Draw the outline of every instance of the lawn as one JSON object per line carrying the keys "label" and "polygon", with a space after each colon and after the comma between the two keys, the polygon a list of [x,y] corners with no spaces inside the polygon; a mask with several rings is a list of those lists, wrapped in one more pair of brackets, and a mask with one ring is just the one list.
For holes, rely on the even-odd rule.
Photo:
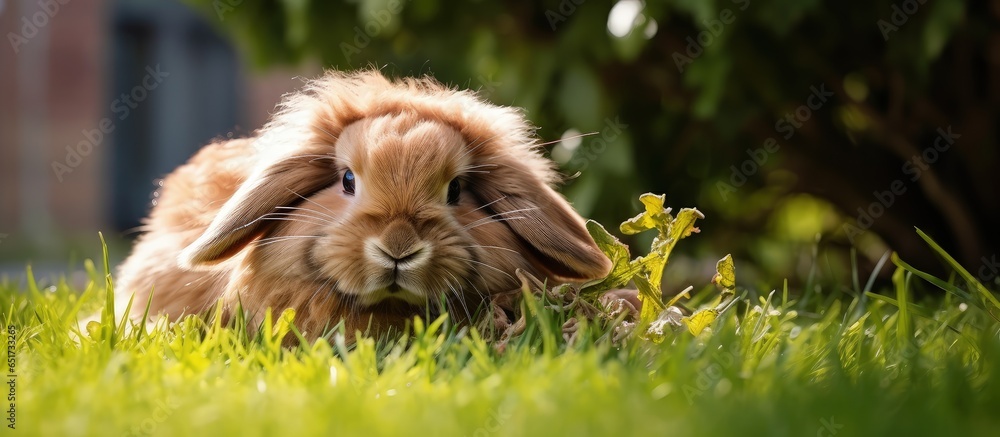
{"label": "lawn", "polygon": [[[107,317],[80,330],[75,320],[109,308],[108,289],[113,280],[102,267],[86,264],[92,282],[85,290],[74,290],[63,281],[0,284],[9,356],[8,392],[17,396],[5,405],[9,435],[474,435],[760,435],[795,436],[904,435],[995,435],[1000,424],[1000,388],[993,377],[1000,374],[999,310],[991,293],[963,269],[944,280],[919,272],[897,257],[879,267],[895,272],[893,286],[872,294],[868,273],[856,272],[854,283],[790,290],[778,283],[775,291],[737,287],[737,300],[696,336],[688,329],[669,330],[661,340],[636,333],[619,342],[612,339],[613,321],[585,322],[572,342],[563,337],[561,327],[573,312],[532,299],[525,300],[526,328],[500,351],[477,330],[450,325],[445,317],[429,323],[417,321],[405,335],[345,342],[345,333],[297,347],[281,347],[281,337],[296,334],[292,312],[273,315],[256,336],[211,317],[188,317],[170,326],[163,320],[148,329],[117,326]],[[691,308],[709,306],[718,293],[708,286],[685,304]],[[16,431],[9,429],[13,401]]]}

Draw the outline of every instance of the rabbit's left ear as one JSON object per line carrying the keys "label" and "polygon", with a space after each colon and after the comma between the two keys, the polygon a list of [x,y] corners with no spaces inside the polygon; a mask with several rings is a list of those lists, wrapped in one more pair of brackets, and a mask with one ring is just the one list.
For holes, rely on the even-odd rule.
{"label": "rabbit's left ear", "polygon": [[223,206],[206,231],[180,254],[180,264],[188,268],[218,263],[234,255],[267,230],[275,221],[267,219],[266,214],[278,211],[278,207],[292,205],[337,181],[337,172],[329,166],[329,161],[316,160],[312,154],[283,158],[254,172]]}
{"label": "rabbit's left ear", "polygon": [[612,262],[600,249],[586,229],[584,219],[578,215],[564,198],[545,183],[530,175],[521,175],[518,186],[484,187],[480,189],[484,204],[489,204],[488,209],[495,214],[493,218],[505,224],[525,242],[530,252],[525,257],[540,270],[555,279],[570,282],[582,282],[605,277],[612,269]]}

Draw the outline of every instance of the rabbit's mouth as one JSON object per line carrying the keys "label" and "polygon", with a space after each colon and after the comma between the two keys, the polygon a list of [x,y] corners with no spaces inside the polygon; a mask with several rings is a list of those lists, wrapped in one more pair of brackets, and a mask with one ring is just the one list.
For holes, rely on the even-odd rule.
{"label": "rabbit's mouth", "polygon": [[365,308],[365,312],[374,314],[397,315],[402,316],[423,314],[424,308],[420,306],[414,305],[399,299],[383,299],[383,300]]}
{"label": "rabbit's mouth", "polygon": [[415,304],[422,303],[424,299],[420,298],[418,294],[404,288],[396,282],[393,282],[385,287],[374,292],[373,295],[378,298],[378,302],[389,301],[400,301]]}
{"label": "rabbit's mouth", "polygon": [[[418,304],[392,297],[389,297],[365,307],[362,312],[382,321],[392,320],[401,323],[415,316],[423,317],[426,320],[434,320],[442,314],[448,311],[448,304],[442,301],[436,303],[425,301]],[[398,293],[408,293],[406,290],[402,290]],[[461,320],[461,314],[455,314]]]}
{"label": "rabbit's mouth", "polygon": [[359,295],[359,302],[366,307],[372,307],[384,304],[403,304],[419,308],[426,306],[428,300],[424,295],[409,289],[401,285],[397,282],[392,282],[384,286]]}

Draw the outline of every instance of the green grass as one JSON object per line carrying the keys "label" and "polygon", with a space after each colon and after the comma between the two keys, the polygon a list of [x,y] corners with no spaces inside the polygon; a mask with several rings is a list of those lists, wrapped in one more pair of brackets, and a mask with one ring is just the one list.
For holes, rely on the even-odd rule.
{"label": "green grass", "polygon": [[[449,326],[443,318],[427,326],[418,322],[408,335],[376,340],[364,338],[350,348],[340,336],[293,348],[281,348],[280,337],[291,329],[280,315],[256,337],[208,318],[189,317],[172,326],[162,323],[151,329],[117,327],[107,318],[81,333],[75,329],[77,318],[105,308],[108,277],[87,264],[93,283],[80,293],[60,281],[51,286],[0,284],[4,324],[16,329],[16,433],[22,435],[422,435],[764,435],[785,436],[916,435],[994,435],[1000,423],[1000,389],[994,378],[1000,374],[1000,343],[993,295],[974,279],[943,281],[896,261],[894,288],[881,295],[869,294],[857,278],[853,286],[811,285],[804,291],[782,289],[766,294],[740,289],[746,296],[697,337],[680,330],[659,344],[635,338],[622,345],[609,342],[605,327],[592,322],[572,344],[562,338],[560,326],[571,315],[538,306],[525,331],[500,354],[475,331]],[[914,290],[947,289],[932,298],[915,299]],[[713,297],[696,296],[694,306]]]}

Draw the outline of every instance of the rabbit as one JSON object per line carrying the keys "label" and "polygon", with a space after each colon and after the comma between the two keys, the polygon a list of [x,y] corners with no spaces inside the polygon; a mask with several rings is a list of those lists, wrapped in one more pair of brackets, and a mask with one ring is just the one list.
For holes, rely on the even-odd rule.
{"label": "rabbit", "polygon": [[587,232],[583,219],[553,187],[560,180],[553,163],[543,155],[532,126],[518,109],[490,104],[471,91],[450,88],[429,77],[390,79],[375,69],[352,72],[329,71],[283,99],[271,120],[252,137],[217,141],[206,146],[163,180],[142,233],[116,275],[118,309],[134,295],[131,318],[143,315],[148,300],[150,314],[165,314],[173,321],[182,315],[210,311],[220,300],[226,315],[241,306],[253,327],[259,325],[268,306],[277,313],[288,307],[296,311],[295,324],[306,338],[316,338],[342,321],[347,331],[384,332],[401,326],[443,301],[451,316],[464,320],[493,296],[520,289],[514,271],[521,269],[553,284],[582,282],[607,276],[612,265]]}

